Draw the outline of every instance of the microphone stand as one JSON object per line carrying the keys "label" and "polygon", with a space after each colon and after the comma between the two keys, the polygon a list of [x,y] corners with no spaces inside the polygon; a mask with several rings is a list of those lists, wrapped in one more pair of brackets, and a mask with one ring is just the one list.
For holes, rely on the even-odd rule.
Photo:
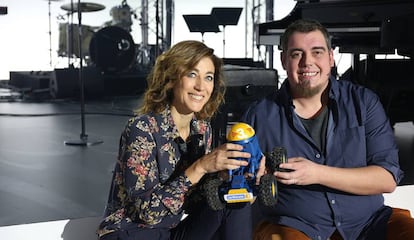
{"label": "microphone stand", "polygon": [[[67,145],[84,146],[88,146],[98,144],[104,142],[101,140],[92,140],[88,139],[88,135],[86,134],[85,119],[85,101],[84,90],[83,67],[83,56],[81,44],[82,42],[82,8],[80,2],[80,0],[78,0],[78,4],[77,9],[78,15],[79,47],[79,53],[80,63],[79,72],[80,94],[80,99],[81,121],[81,128],[80,139],[76,140],[71,140],[63,142]],[[72,5],[72,11],[73,9],[73,3]]]}
{"label": "microphone stand", "polygon": [[53,67],[52,58],[52,39],[51,22],[51,0],[48,0],[48,9],[49,25],[49,33],[48,31],[49,37],[49,54],[50,62],[49,60],[50,67]]}

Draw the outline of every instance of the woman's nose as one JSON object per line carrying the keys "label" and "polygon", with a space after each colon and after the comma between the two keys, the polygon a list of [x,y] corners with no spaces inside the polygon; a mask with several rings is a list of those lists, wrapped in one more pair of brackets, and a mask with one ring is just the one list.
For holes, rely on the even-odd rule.
{"label": "woman's nose", "polygon": [[198,77],[197,78],[195,82],[195,89],[200,90],[204,89],[203,88],[203,82],[202,78]]}

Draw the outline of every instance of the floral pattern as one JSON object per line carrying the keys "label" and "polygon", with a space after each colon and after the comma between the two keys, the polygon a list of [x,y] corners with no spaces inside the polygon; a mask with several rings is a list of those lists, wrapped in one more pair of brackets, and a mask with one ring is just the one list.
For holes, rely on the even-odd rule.
{"label": "floral pattern", "polygon": [[[120,141],[118,159],[115,166],[108,202],[105,211],[105,216],[98,229],[98,236],[121,229],[148,228],[174,228],[179,222],[183,214],[183,205],[186,194],[191,186],[190,182],[183,172],[174,173],[176,166],[180,159],[180,152],[175,139],[180,137],[171,115],[169,106],[164,111],[158,114],[150,114],[132,117],[128,122],[121,136]],[[210,151],[212,141],[211,126],[207,121],[193,119],[190,126],[191,135],[200,134],[204,136],[206,153]]]}

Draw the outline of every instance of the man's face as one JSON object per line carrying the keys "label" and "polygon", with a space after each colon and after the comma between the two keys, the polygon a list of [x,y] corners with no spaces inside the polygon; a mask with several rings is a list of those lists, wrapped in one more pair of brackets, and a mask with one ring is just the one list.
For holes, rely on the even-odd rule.
{"label": "man's face", "polygon": [[292,92],[293,97],[310,97],[321,93],[327,87],[331,68],[334,66],[333,50],[329,50],[324,37],[320,31],[313,31],[306,33],[296,32],[289,39],[287,48],[281,55],[281,59],[283,67],[286,71]]}

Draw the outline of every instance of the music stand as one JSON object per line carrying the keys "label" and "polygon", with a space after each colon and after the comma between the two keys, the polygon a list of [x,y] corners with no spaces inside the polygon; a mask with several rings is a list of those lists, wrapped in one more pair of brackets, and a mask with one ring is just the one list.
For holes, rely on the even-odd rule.
{"label": "music stand", "polygon": [[212,8],[211,15],[215,18],[218,25],[223,26],[223,59],[225,56],[225,27],[228,25],[237,25],[243,8],[230,8],[214,7],[216,8]]}
{"label": "music stand", "polygon": [[204,33],[207,32],[216,32],[214,33],[220,32],[216,19],[213,16],[209,15],[183,15],[183,16],[188,27],[191,33],[192,32],[200,32],[202,36],[202,42],[204,42]]}

